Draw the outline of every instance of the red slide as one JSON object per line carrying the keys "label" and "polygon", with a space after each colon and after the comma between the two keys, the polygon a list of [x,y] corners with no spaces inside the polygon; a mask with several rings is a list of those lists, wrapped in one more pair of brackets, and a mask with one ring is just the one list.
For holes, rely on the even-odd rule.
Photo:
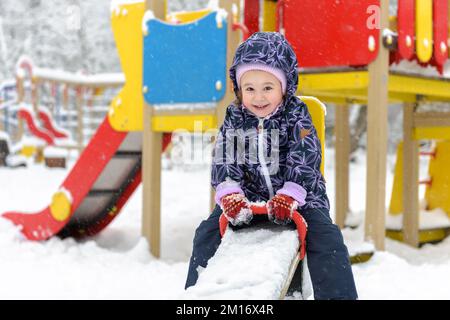
{"label": "red slide", "polygon": [[31,133],[35,136],[39,138],[44,140],[49,145],[54,145],[54,138],[51,132],[46,129],[38,127],[36,123],[35,119],[32,113],[26,108],[19,108],[17,116],[20,118],[26,121],[28,127]]}
{"label": "red slide", "polygon": [[48,111],[42,107],[40,107],[38,111],[38,116],[47,131],[48,131],[52,134],[54,138],[68,138],[68,134],[65,132],[59,129],[57,129],[57,127],[54,123]]}
{"label": "red slide", "polygon": [[3,217],[22,227],[22,232],[29,240],[44,240],[56,235],[63,237],[70,236],[77,238],[96,234],[112,221],[141,182],[141,164],[142,132],[117,132],[111,126],[107,116],[72,169],[53,197],[52,203],[46,208],[39,212],[33,214],[14,212],[3,213]]}
{"label": "red slide", "polygon": [[[38,213],[6,212],[2,216],[17,225],[21,226],[21,231],[28,240],[45,240],[53,236],[80,238],[95,235],[106,227],[119,213],[141,182],[142,142],[142,132],[119,132],[111,128],[107,115],[99,128],[58,190],[53,196],[51,204]],[[165,133],[162,148],[163,152],[170,142],[171,133]]]}

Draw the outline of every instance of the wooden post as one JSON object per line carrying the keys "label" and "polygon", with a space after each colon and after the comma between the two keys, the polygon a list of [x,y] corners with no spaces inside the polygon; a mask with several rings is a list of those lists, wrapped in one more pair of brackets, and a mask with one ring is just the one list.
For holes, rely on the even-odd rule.
{"label": "wooden post", "polygon": [[[210,183],[210,212],[211,214],[216,205],[215,196],[215,192]],[[211,140],[211,141],[213,148],[215,147],[216,139],[216,137],[212,137]],[[219,126],[221,125],[220,123]],[[211,165],[212,166],[212,162]],[[212,171],[212,167],[211,168]],[[211,178],[211,175],[210,176]]]}
{"label": "wooden post", "polygon": [[345,222],[349,207],[349,166],[350,144],[349,113],[349,107],[348,103],[343,105],[336,105],[335,118],[335,222],[341,229],[345,227]]}
{"label": "wooden post", "polygon": [[84,148],[84,132],[83,134],[84,125],[83,120],[84,116],[83,111],[84,106],[83,99],[84,93],[84,89],[81,85],[76,87],[76,92],[75,105],[77,112],[77,141],[78,149],[80,153],[80,155]]}
{"label": "wooden post", "polygon": [[[242,40],[242,36],[240,31],[232,31],[231,27],[234,22],[238,22],[240,15],[240,0],[220,0],[219,6],[224,9],[228,12],[228,17],[227,24],[228,22],[227,43],[227,64],[226,73],[227,71],[226,80],[227,78],[226,87],[226,91],[225,96],[217,105],[216,111],[217,123],[219,127],[221,126],[225,117],[226,109],[231,102],[235,100],[235,96],[232,83],[229,78],[228,71],[232,64],[234,58],[235,52]],[[212,212],[215,206],[214,191],[212,187],[210,190],[210,207]],[[234,5],[237,10],[235,17],[232,13]]]}
{"label": "wooden post", "polygon": [[[6,112],[1,109],[0,110],[0,131],[5,131],[4,121],[7,121],[6,116]],[[0,105],[3,104],[4,100],[3,102],[3,98],[4,97],[0,96]],[[3,112],[3,115],[4,113],[3,117],[1,116]]]}
{"label": "wooden post", "polygon": [[402,181],[403,185],[403,228],[404,242],[418,248],[419,242],[419,165],[418,142],[415,140],[413,135],[414,131],[413,116],[414,118],[415,103],[404,103],[403,132],[403,177]]}
{"label": "wooden post", "polygon": [[68,111],[69,109],[69,85],[66,83],[64,83],[63,86],[62,101],[62,105],[65,111]]}
{"label": "wooden post", "polygon": [[[235,96],[232,83],[228,75],[228,71],[232,64],[234,58],[235,52],[237,48],[241,42],[242,38],[241,32],[239,30],[235,31],[232,31],[231,27],[234,22],[239,22],[238,20],[240,16],[239,8],[240,8],[240,0],[220,0],[220,7],[224,9],[228,12],[228,18],[227,47],[227,66],[226,73],[227,71],[226,93],[224,99],[220,101],[216,110],[217,120],[218,125],[221,126],[225,117],[226,109],[231,102],[235,100]],[[232,13],[234,5],[238,10],[235,17]]]}
{"label": "wooden post", "polygon": [[[152,131],[151,121],[153,110],[152,106],[144,102],[143,123],[143,141],[142,164],[142,197],[143,201],[142,216],[142,234],[147,240],[150,246],[150,251],[154,257],[159,258],[161,253],[160,247],[161,225],[160,227],[161,201],[161,165],[162,133]],[[165,1],[151,0],[146,0],[146,10],[152,11],[155,17],[165,21]]]}
{"label": "wooden post", "polygon": [[379,46],[379,51],[378,56],[374,62],[369,65],[368,111],[367,119],[368,123],[367,130],[367,171],[365,233],[365,240],[373,242],[377,250],[385,250],[385,216],[386,208],[385,204],[386,182],[387,140],[387,119],[388,97],[389,59],[389,51],[382,44],[382,38],[383,30],[388,27],[389,9],[389,0],[380,0],[380,35],[378,40]]}
{"label": "wooden post", "polygon": [[96,93],[98,88],[97,88],[94,83],[93,85],[88,85],[87,88],[88,88],[87,93],[88,97],[86,103],[86,111],[88,114],[89,123],[88,128],[90,133],[89,138],[93,137],[92,136],[92,132],[95,132],[97,126],[98,126],[96,122],[96,118],[95,105]]}
{"label": "wooden post", "polygon": [[[17,75],[16,77],[16,81],[17,99],[18,104],[24,102],[25,94],[25,83],[24,85],[25,80],[24,77],[21,77]],[[14,143],[15,142],[20,141],[23,135],[24,131],[24,123],[23,121],[20,117],[18,120],[18,126],[13,138]]]}
{"label": "wooden post", "polygon": [[17,98],[17,102],[20,103],[24,101],[24,94],[25,96],[24,87],[24,78],[19,76],[16,76],[16,82]]}
{"label": "wooden post", "polygon": [[36,116],[37,116],[38,112],[39,102],[39,86],[41,85],[41,81],[35,77],[33,76],[32,75],[31,82],[31,102],[33,110]]}

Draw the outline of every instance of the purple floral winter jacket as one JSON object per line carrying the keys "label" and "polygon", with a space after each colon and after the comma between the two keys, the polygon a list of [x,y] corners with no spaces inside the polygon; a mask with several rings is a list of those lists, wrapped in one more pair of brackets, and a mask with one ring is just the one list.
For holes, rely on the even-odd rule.
{"label": "purple floral winter jacket", "polygon": [[244,193],[251,202],[267,201],[276,193],[283,193],[292,197],[298,201],[301,209],[314,208],[329,208],[329,202],[326,192],[325,182],[320,170],[321,160],[321,145],[306,105],[295,94],[297,90],[298,74],[296,54],[282,34],[271,32],[257,32],[238,47],[230,72],[230,77],[233,82],[236,95],[239,89],[236,82],[236,67],[242,63],[261,63],[284,70],[287,77],[287,87],[285,99],[275,112],[264,118],[258,118],[242,105],[231,104],[227,109],[225,119],[217,137],[212,164],[212,185],[216,191],[216,201],[218,204],[222,196],[235,192]]}

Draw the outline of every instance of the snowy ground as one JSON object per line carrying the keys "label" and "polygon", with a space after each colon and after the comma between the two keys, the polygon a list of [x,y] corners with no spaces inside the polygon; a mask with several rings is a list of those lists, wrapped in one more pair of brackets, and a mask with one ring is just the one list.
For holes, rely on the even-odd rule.
{"label": "snowy ground", "polygon": [[[162,172],[162,256],[159,260],[149,255],[146,241],[140,236],[141,192],[140,187],[118,218],[97,237],[83,242],[55,239],[39,243],[24,240],[18,230],[6,220],[0,218],[0,299],[185,299],[184,285],[195,227],[209,214],[209,168],[205,165],[193,170],[177,167]],[[360,299],[450,299],[450,290],[446,284],[450,283],[450,238],[436,245],[426,245],[420,249],[414,249],[395,241],[386,239],[386,252],[376,252],[367,263],[352,265]],[[69,169],[49,169],[39,165],[32,165],[26,169],[13,169],[0,168],[0,211],[21,210],[35,212],[48,205],[52,194],[63,180]],[[351,207],[357,218],[364,209],[365,185],[365,159],[361,155],[359,163],[351,163]],[[363,227],[351,230],[346,228],[343,233],[350,252],[362,251],[372,245],[363,241]],[[334,201],[333,150],[327,150],[326,174],[328,191],[332,205]],[[390,159],[388,169],[388,196],[392,183],[393,159]]]}

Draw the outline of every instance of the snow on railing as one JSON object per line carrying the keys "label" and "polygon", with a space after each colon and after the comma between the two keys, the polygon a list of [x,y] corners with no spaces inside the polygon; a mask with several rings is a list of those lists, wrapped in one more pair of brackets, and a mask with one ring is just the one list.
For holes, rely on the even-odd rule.
{"label": "snow on railing", "polygon": [[33,76],[39,79],[50,81],[56,81],[74,85],[81,85],[112,86],[117,86],[125,84],[125,78],[123,73],[109,73],[90,75],[86,75],[78,73],[73,73],[60,70],[49,69],[45,68],[33,68]]}

